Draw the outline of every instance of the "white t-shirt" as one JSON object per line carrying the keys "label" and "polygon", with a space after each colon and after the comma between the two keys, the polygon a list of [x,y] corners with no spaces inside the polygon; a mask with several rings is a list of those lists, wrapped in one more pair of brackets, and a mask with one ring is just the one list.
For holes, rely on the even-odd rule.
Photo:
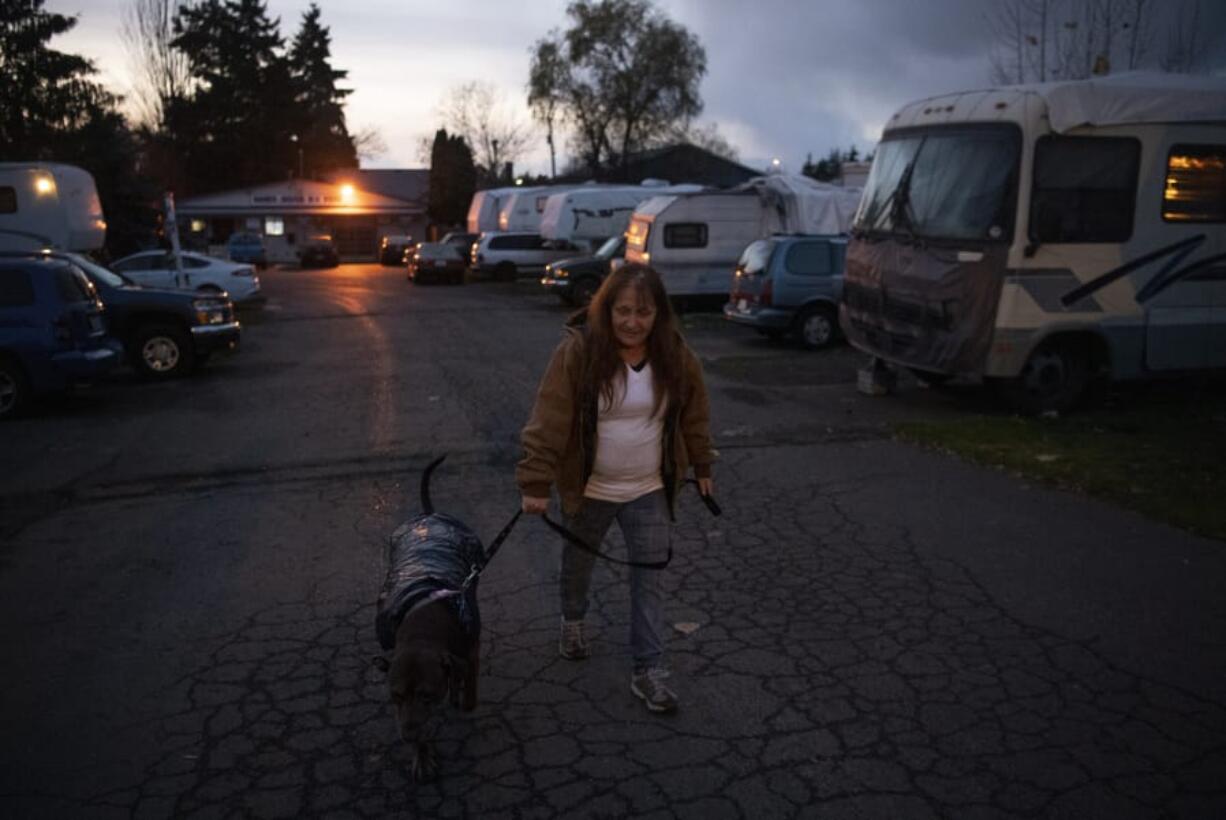
{"label": "white t-shirt", "polygon": [[655,417],[651,416],[654,394],[651,365],[647,364],[638,371],[625,365],[625,391],[610,404],[602,397],[599,402],[596,449],[593,470],[584,492],[586,497],[612,502],[625,503],[653,491],[664,488],[661,473],[664,404]]}

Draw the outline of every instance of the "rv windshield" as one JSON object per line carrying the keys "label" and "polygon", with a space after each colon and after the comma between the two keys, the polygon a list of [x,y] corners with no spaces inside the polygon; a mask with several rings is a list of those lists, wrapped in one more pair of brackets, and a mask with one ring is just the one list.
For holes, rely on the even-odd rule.
{"label": "rv windshield", "polygon": [[970,240],[1005,241],[1011,238],[1016,204],[1020,133],[1013,125],[986,125],[982,126],[951,126],[903,131],[885,137],[878,147],[854,227],[870,235],[897,235],[928,240]]}

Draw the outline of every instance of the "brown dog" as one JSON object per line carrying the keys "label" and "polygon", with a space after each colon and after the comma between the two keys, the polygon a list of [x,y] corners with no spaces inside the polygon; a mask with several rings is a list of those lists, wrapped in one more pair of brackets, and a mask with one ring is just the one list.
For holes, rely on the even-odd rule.
{"label": "brown dog", "polygon": [[430,463],[423,476],[421,490],[423,513],[402,524],[391,536],[386,579],[378,600],[376,627],[381,646],[392,654],[379,664],[388,672],[389,691],[399,733],[413,751],[412,774],[418,783],[435,778],[439,768],[432,742],[445,713],[447,702],[468,712],[476,708],[481,625],[477,594],[478,580],[471,570],[483,566],[484,548],[473,531],[453,516],[434,512],[429,497],[429,477],[442,458]]}

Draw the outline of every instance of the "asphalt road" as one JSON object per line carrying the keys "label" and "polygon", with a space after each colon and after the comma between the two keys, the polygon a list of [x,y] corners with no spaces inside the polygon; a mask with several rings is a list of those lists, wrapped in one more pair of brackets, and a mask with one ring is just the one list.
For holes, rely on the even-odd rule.
{"label": "asphalt road", "polygon": [[669,589],[670,650],[682,710],[666,719],[647,714],[628,691],[627,596],[622,570],[600,566],[594,583],[594,657],[579,664],[557,658],[556,542],[537,521],[523,521],[481,581],[485,628],[480,707],[443,727],[441,780],[414,787],[387,706],[372,623],[388,534],[417,508],[417,476],[434,455],[449,454],[433,485],[434,502],[491,539],[518,505],[512,477],[519,431],[566,312],[527,283],[414,288],[394,270],[352,265],[329,271],[271,271],[264,276],[269,305],[245,316],[243,349],[184,381],[145,385],[125,375],[0,428],[0,634],[5,656],[0,716],[0,815],[7,817],[426,817],[1219,818],[1226,812],[1226,549],[1151,520],[890,440],[891,420],[982,410],[974,395],[934,393],[908,383],[897,397],[868,399],[852,389],[860,357],[844,347],[814,355],[768,342],[709,315],[686,317],[687,335],[707,366],[720,459],[715,482],[725,516],[715,520],[691,497],[680,506]]}

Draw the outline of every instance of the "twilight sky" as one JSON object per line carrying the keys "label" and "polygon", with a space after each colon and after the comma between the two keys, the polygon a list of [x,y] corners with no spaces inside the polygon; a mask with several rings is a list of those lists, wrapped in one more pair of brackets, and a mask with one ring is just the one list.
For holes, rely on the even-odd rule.
{"label": "twilight sky", "polygon": [[[873,147],[888,116],[909,99],[989,85],[991,38],[983,0],[656,0],[657,7],[697,36],[707,52],[708,70],[701,87],[705,108],[699,124],[715,123],[746,165],[762,167],[778,156],[787,170],[798,171],[808,153],[821,158],[831,147],[856,144],[862,152]],[[448,90],[473,79],[489,82],[504,96],[505,113],[531,123],[525,101],[531,46],[552,29],[566,27],[565,0],[530,0],[511,4],[502,0],[319,0],[323,24],[331,29],[333,67],[349,71],[347,117],[351,131],[373,126],[388,147],[380,157],[362,162],[365,167],[420,167],[417,142],[440,125],[436,110]],[[103,83],[120,94],[129,89],[129,59],[120,38],[121,19],[132,0],[46,0],[46,10],[79,16],[75,30],[52,41],[52,47],[94,59]],[[280,17],[283,38],[292,40],[310,0],[266,0],[271,18]],[[542,129],[537,147],[519,161],[517,169],[547,174],[549,163]],[[1226,31],[1226,1],[1209,0],[1206,31]],[[1226,63],[1226,36],[1219,36],[1212,61],[1219,72]]]}

